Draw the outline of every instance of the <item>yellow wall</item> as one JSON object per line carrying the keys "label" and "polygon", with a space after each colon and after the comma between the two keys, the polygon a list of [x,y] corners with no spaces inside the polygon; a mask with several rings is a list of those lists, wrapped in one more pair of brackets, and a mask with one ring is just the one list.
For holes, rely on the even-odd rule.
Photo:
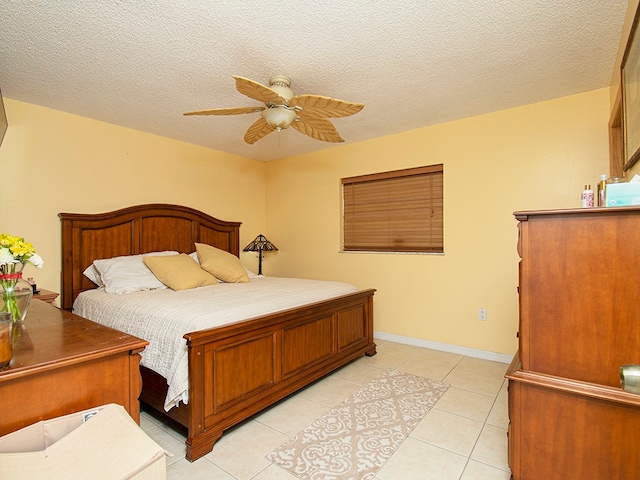
{"label": "yellow wall", "polygon": [[[596,185],[600,174],[608,171],[608,148],[609,88],[591,92],[407,132],[400,134],[270,162],[267,166],[267,237],[278,246],[279,252],[267,255],[264,264],[265,274],[348,281],[362,288],[375,287],[375,331],[512,355],[517,347],[517,224],[512,214],[515,210],[579,207],[583,184]],[[340,178],[351,176],[432,164],[443,163],[445,175],[445,255],[354,254],[340,253]],[[478,319],[478,307],[487,308],[488,320],[482,323]]]}
{"label": "yellow wall", "polygon": [[[265,274],[349,281],[362,288],[376,287],[375,308],[376,331],[507,354],[515,352],[517,323],[517,285],[516,224],[511,212],[520,209],[577,207],[583,183],[596,184],[599,174],[607,171],[607,124],[609,113],[609,91],[605,89],[359,143],[349,144],[311,154],[264,163],[16,101],[5,99],[10,126],[0,150],[0,164],[4,165],[3,187],[0,191],[0,231],[23,236],[34,244],[46,263],[42,270],[27,266],[26,276],[34,276],[41,288],[59,291],[60,243],[59,212],[101,212],[141,203],[178,203],[203,210],[225,220],[243,221],[241,247],[263,231],[281,250],[265,257]],[[445,255],[340,254],[340,177],[425,165],[443,162],[445,170]],[[250,268],[257,269],[255,254],[243,254],[242,259]],[[479,306],[488,309],[487,322],[476,320]]]}
{"label": "yellow wall", "polygon": [[[9,126],[0,150],[1,179],[0,200],[0,231],[21,236],[33,244],[46,263],[40,271],[29,265],[25,269],[25,277],[33,276],[40,287],[59,292],[61,261],[59,212],[102,212],[142,203],[176,203],[199,209],[224,220],[242,221],[241,247],[250,242],[265,226],[265,163],[181,142],[4,98]],[[242,259],[252,268],[255,259],[248,257]]]}

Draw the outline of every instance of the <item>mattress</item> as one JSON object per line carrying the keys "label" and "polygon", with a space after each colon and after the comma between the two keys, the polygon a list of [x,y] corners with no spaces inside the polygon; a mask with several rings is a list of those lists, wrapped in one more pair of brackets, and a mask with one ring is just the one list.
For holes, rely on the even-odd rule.
{"label": "mattress", "polygon": [[184,335],[191,332],[220,326],[355,292],[358,288],[347,283],[301,279],[272,277],[254,277],[247,283],[225,283],[181,291],[166,289],[120,294],[107,294],[103,288],[86,291],[79,295],[73,305],[73,313],[107,326],[146,340],[150,343],[141,355],[141,364],[161,375],[167,380],[168,390],[164,406],[167,411],[181,402],[188,403],[188,351]]}

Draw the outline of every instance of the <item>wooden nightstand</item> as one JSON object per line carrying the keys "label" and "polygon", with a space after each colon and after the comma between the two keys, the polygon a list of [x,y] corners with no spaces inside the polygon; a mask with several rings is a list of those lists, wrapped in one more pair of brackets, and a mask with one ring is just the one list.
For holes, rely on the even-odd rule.
{"label": "wooden nightstand", "polygon": [[52,291],[44,290],[46,289],[42,289],[38,291],[39,293],[33,295],[33,299],[38,299],[50,304],[54,304],[53,303],[59,295],[58,293]]}

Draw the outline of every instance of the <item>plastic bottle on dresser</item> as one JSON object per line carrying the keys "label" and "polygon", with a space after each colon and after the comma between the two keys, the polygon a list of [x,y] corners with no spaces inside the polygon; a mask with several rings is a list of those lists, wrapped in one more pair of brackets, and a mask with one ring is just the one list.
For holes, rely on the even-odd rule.
{"label": "plastic bottle on dresser", "polygon": [[606,190],[607,178],[608,178],[606,174],[601,174],[600,176],[600,180],[598,186],[598,206],[601,207],[605,207],[606,205]]}
{"label": "plastic bottle on dresser", "polygon": [[585,185],[584,189],[581,196],[581,207],[584,208],[589,208],[594,206],[594,193],[592,189],[591,190],[591,185]]}

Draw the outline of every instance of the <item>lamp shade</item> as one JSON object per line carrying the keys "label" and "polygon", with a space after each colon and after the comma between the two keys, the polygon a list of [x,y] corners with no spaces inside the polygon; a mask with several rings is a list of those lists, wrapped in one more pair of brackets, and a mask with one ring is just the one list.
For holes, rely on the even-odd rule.
{"label": "lamp shade", "polygon": [[242,250],[246,252],[252,251],[255,252],[267,250],[265,251],[276,251],[279,249],[269,241],[264,235],[260,234],[249,244]]}

